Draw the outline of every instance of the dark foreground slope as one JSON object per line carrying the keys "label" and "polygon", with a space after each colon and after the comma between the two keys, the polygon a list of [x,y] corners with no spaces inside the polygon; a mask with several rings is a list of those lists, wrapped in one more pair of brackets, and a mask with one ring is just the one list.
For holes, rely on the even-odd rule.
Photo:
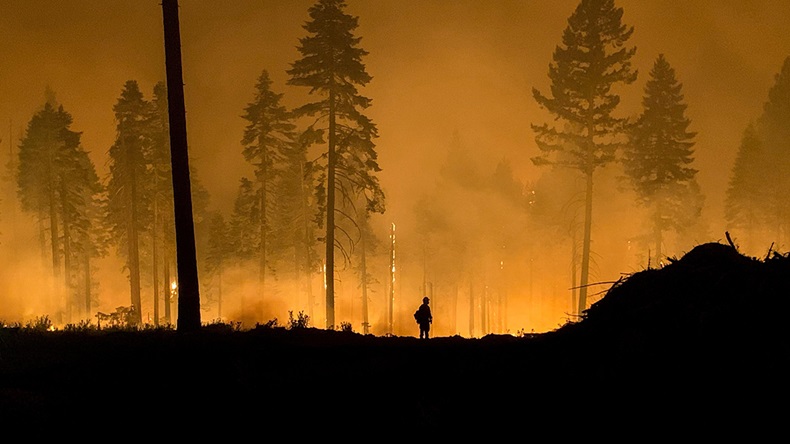
{"label": "dark foreground slope", "polygon": [[662,430],[703,425],[719,431],[738,425],[754,426],[754,432],[765,432],[784,423],[789,378],[787,317],[790,294],[790,260],[783,254],[764,259],[747,258],[728,245],[704,243],[664,268],[641,271],[615,284],[603,299],[591,306],[582,320],[547,333],[524,337],[492,335],[479,339],[444,337],[423,341],[410,337],[380,337],[317,329],[260,328],[246,332],[208,328],[190,334],[171,331],[34,332],[0,329],[0,418],[12,426],[28,422],[78,424],[82,428],[100,424],[165,424],[197,430],[251,429],[292,434],[312,429],[348,433],[364,429],[387,430],[418,426],[453,431],[517,426],[529,432],[563,433],[595,424],[599,427]]}

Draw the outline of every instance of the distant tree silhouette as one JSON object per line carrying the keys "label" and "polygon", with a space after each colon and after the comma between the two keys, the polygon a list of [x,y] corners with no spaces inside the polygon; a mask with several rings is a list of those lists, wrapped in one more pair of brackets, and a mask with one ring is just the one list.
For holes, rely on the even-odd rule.
{"label": "distant tree silhouette", "polygon": [[787,123],[790,119],[790,56],[784,62],[782,67],[768,93],[768,98],[758,119],[747,127],[742,138],[736,160],[732,170],[725,202],[726,219],[737,239],[739,227],[744,231],[744,235],[752,246],[757,246],[763,243],[785,243],[790,235],[790,206],[787,202],[787,197],[790,193],[790,177],[786,174],[790,167],[790,127]]}
{"label": "distant tree silhouette", "polygon": [[788,173],[790,169],[790,115],[790,57],[786,58],[780,71],[775,77],[775,82],[768,92],[768,99],[764,105],[762,114],[759,120],[759,129],[766,162],[762,167],[763,189],[768,201],[765,207],[766,213],[766,227],[773,235],[773,240],[781,244],[787,243],[790,233],[790,205],[786,199],[790,192],[790,177]]}
{"label": "distant tree silhouette", "polygon": [[[150,209],[152,220],[152,226],[150,232],[151,254],[151,273],[152,277],[154,324],[159,326],[160,314],[160,290],[166,309],[171,291],[170,278],[159,281],[160,271],[175,264],[175,229],[171,159],[167,94],[165,82],[158,82],[154,87],[148,124],[148,134],[151,144],[150,155],[146,162],[150,164],[152,184],[150,184],[151,190]],[[167,323],[171,322],[170,311],[166,310],[165,319]]]}
{"label": "distant tree silhouette", "polygon": [[691,122],[685,115],[686,106],[681,85],[676,78],[675,71],[661,53],[655,61],[645,88],[642,101],[643,111],[629,131],[629,143],[624,152],[623,163],[625,172],[635,190],[639,204],[647,208],[650,213],[650,222],[655,263],[663,260],[664,231],[671,230],[681,231],[689,226],[700,213],[702,205],[695,179],[697,170],[690,166],[694,161],[693,139],[697,133],[687,131]]}
{"label": "distant tree silhouette", "polygon": [[762,173],[765,162],[761,139],[754,123],[750,123],[743,134],[732,170],[725,196],[725,219],[728,225],[728,231],[734,234],[745,242],[744,248],[757,247],[759,237],[759,233],[765,228],[766,208],[770,204],[764,191],[765,184]]}
{"label": "distant tree silhouette", "polygon": [[523,184],[518,181],[509,161],[504,158],[489,167],[475,155],[488,151],[478,146],[472,147],[462,142],[459,132],[453,132],[447,153],[439,168],[434,188],[425,187],[413,206],[415,227],[423,278],[420,293],[430,298],[436,309],[446,314],[435,321],[434,328],[454,333],[459,330],[456,322],[461,292],[469,302],[469,335],[473,335],[507,331],[507,307],[509,286],[518,279],[511,274],[520,268],[511,264],[519,263],[528,243],[533,241],[524,226],[528,223]]}
{"label": "distant tree silhouette", "polygon": [[[586,309],[591,240],[593,189],[593,174],[596,169],[613,161],[619,142],[618,136],[624,134],[626,119],[617,118],[612,114],[620,102],[620,97],[611,90],[618,83],[629,84],[636,80],[637,72],[632,69],[630,60],[637,49],[624,47],[633,32],[633,27],[626,27],[621,22],[623,10],[614,6],[614,0],[582,0],[568,20],[568,25],[563,33],[562,42],[554,51],[548,74],[551,81],[551,95],[547,96],[533,87],[533,96],[539,105],[549,111],[562,125],[557,127],[546,124],[532,125],[541,154],[531,159],[535,165],[559,165],[575,169],[582,173],[586,180],[585,214],[579,298],[579,314]],[[553,160],[548,157],[552,154],[557,154]]]}
{"label": "distant tree silhouette", "polygon": [[223,273],[229,264],[233,254],[232,245],[229,239],[229,228],[223,216],[220,212],[216,211],[208,214],[208,232],[207,249],[204,262],[205,262],[206,277],[204,287],[209,287],[208,283],[211,283],[210,289],[217,292],[209,291],[207,296],[214,295],[214,299],[217,305],[217,318],[222,320],[223,287]]}
{"label": "distant tree silhouette", "polygon": [[259,237],[259,226],[254,223],[258,218],[260,199],[258,199],[254,183],[249,179],[243,176],[240,180],[231,215],[229,226],[230,237],[229,241],[233,247],[235,259],[240,262],[248,261],[255,256],[257,241]]}
{"label": "distant tree silhouette", "polygon": [[148,120],[150,114],[151,104],[145,100],[137,82],[129,79],[125,84],[120,96],[113,108],[116,122],[116,139],[109,151],[110,162],[108,188],[108,222],[117,249],[126,260],[126,268],[129,273],[131,303],[135,311],[134,316],[137,322],[141,322],[141,291],[140,236],[150,228],[149,197],[147,188],[152,182],[147,160],[150,147]]}
{"label": "distant tree silhouette", "polygon": [[368,262],[370,257],[373,257],[380,249],[383,243],[376,236],[370,222],[371,214],[363,203],[358,203],[356,207],[356,219],[355,223],[359,230],[359,237],[353,255],[355,259],[355,271],[361,292],[361,302],[363,334],[370,333],[369,305],[371,286],[378,282],[370,271]]}
{"label": "distant tree silhouette", "polygon": [[[102,254],[97,215],[102,188],[94,166],[87,153],[81,145],[81,133],[71,130],[72,116],[54,100],[54,93],[50,93],[50,98],[30,121],[20,145],[17,178],[18,191],[22,210],[37,215],[43,238],[48,232],[53,275],[69,297],[62,308],[71,317],[82,314],[89,318],[91,285],[90,258]],[[49,229],[44,231],[44,221],[48,221]]]}
{"label": "distant tree silhouette", "polygon": [[[318,184],[319,202],[325,203],[326,231],[326,326],[335,329],[334,289],[335,279],[335,247],[344,248],[336,239],[336,213],[345,215],[347,221],[353,221],[353,214],[341,212],[342,204],[353,201],[354,193],[364,191],[369,211],[382,213],[384,196],[374,174],[380,170],[373,140],[378,136],[375,124],[361,112],[370,106],[371,100],[358,93],[357,87],[366,85],[372,79],[361,60],[368,52],[358,47],[361,38],[352,34],[358,26],[358,18],[344,13],[346,5],[343,0],[320,0],[308,10],[311,20],[302,27],[311,35],[300,39],[298,49],[303,57],[293,63],[288,71],[290,85],[310,87],[310,93],[324,96],[320,100],[303,105],[294,110],[295,116],[316,118],[308,127],[309,132],[319,131],[325,139],[314,138],[314,142],[326,143],[325,162],[325,180]],[[344,200],[338,203],[335,195],[339,191]],[[343,186],[353,186],[353,190]]]}
{"label": "distant tree silhouette", "polygon": [[242,140],[244,159],[254,167],[258,212],[248,214],[256,218],[250,222],[257,227],[258,235],[255,243],[259,262],[259,292],[262,297],[265,292],[265,279],[267,266],[274,267],[267,260],[267,252],[273,248],[268,243],[271,232],[275,230],[275,223],[278,201],[281,196],[282,177],[287,167],[285,163],[289,158],[289,152],[296,149],[295,125],[291,122],[291,115],[284,106],[280,104],[283,95],[274,92],[271,87],[272,82],[267,71],[263,70],[256,83],[254,100],[248,104],[242,117],[247,121]]}
{"label": "distant tree silhouette", "polygon": [[[58,222],[58,211],[56,195],[58,188],[57,158],[63,155],[64,131],[69,131],[71,117],[53,100],[45,103],[42,109],[35,114],[28,123],[25,135],[20,144],[17,177],[18,192],[22,210],[36,215],[39,222],[40,239],[45,239],[47,232],[43,225],[49,221],[51,267],[54,278],[60,278],[60,240]],[[45,245],[42,241],[42,256]]]}

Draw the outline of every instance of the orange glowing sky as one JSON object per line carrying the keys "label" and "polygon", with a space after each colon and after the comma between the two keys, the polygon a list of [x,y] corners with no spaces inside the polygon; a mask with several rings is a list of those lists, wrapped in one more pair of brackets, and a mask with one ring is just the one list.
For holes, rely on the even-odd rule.
{"label": "orange glowing sky", "polygon": [[[529,123],[541,123],[549,119],[531,97],[531,88],[548,89],[548,63],[578,0],[348,0],[346,12],[359,17],[360,46],[370,53],[363,61],[374,80],[362,92],[374,101],[367,113],[378,127],[382,186],[387,194],[389,220],[406,219],[420,190],[432,183],[455,130],[474,151],[480,163],[492,165],[507,156],[523,181],[533,180],[541,173],[528,160],[538,152]],[[787,32],[790,2],[783,0],[617,0],[615,4],[624,9],[623,22],[636,29],[629,43],[637,47],[634,63],[640,74],[636,82],[622,90],[622,114],[637,113],[646,77],[658,53],[664,53],[682,83],[692,130],[697,132],[695,162],[714,241],[723,237],[723,196],[743,130],[751,119],[758,117],[777,72],[790,52],[790,37]],[[126,80],[138,80],[144,92],[150,93],[156,81],[165,80],[161,5],[158,0],[3,0],[0,12],[0,160],[6,163],[10,139],[19,140],[28,120],[44,101],[44,90],[49,85],[74,119],[73,129],[83,132],[82,145],[90,152],[101,175],[106,169],[107,151],[114,138],[113,106]],[[188,137],[191,160],[211,195],[213,207],[229,211],[240,175],[249,174],[239,146],[245,122],[239,117],[252,97],[255,80],[263,69],[269,70],[275,91],[284,92],[286,105],[296,106],[305,92],[285,85],[286,71],[299,56],[296,47],[313,0],[180,0],[180,11]],[[593,236],[605,237],[605,226]]]}

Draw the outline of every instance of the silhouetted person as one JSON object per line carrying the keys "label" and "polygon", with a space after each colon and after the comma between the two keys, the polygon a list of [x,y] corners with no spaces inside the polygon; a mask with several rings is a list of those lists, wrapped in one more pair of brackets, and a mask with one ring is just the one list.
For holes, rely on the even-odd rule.
{"label": "silhouetted person", "polygon": [[424,296],[423,302],[415,313],[414,316],[419,326],[420,334],[420,339],[428,339],[429,337],[430,328],[432,321],[432,317],[431,310],[429,306],[429,298]]}

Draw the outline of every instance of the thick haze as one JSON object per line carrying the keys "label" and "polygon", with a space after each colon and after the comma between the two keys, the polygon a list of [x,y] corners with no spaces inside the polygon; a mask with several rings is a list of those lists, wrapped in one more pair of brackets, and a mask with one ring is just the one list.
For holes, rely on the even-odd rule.
{"label": "thick haze", "polygon": [[[380,221],[383,228],[394,222],[406,230],[398,236],[408,244],[414,205],[424,191],[433,188],[455,133],[480,168],[492,171],[501,159],[508,158],[519,182],[535,182],[542,172],[528,160],[539,153],[529,124],[551,121],[531,96],[532,87],[548,92],[548,64],[578,0],[347,0],[346,12],[359,18],[360,46],[370,53],[362,60],[374,80],[360,92],[374,101],[366,113],[378,127],[377,149],[382,170],[379,176],[387,198],[387,211]],[[683,86],[691,132],[696,130],[695,161],[711,237],[700,242],[724,238],[723,206],[724,194],[743,131],[751,119],[757,118],[785,58],[790,56],[790,37],[787,32],[790,0],[718,0],[616,0],[615,4],[624,9],[623,24],[635,27],[629,44],[638,47],[633,63],[640,75],[635,83],[620,89],[623,101],[619,115],[636,115],[649,72],[659,52],[665,55]],[[159,0],[4,0],[0,1],[0,158],[6,164],[12,138],[15,148],[29,119],[44,104],[44,91],[48,86],[75,120],[71,129],[83,132],[82,144],[90,153],[102,178],[106,173],[107,151],[115,138],[113,107],[126,80],[137,80],[148,99],[155,83],[164,79],[162,12]],[[263,69],[269,70],[275,91],[284,93],[286,106],[296,106],[306,98],[304,88],[287,87],[285,70],[300,56],[296,49],[313,0],[180,0],[180,12],[188,138],[191,161],[211,196],[212,207],[229,214],[240,176],[251,174],[239,145],[246,122],[239,116],[253,97],[255,81]],[[647,265],[630,262],[606,249],[608,233],[629,230],[628,207],[618,206],[618,217],[594,219],[593,245],[599,245],[602,269],[594,280],[609,281]],[[546,309],[546,315],[508,328],[544,330],[559,324],[569,307]],[[102,310],[109,311],[129,301],[125,282],[104,282],[103,289],[116,293]],[[408,314],[420,304],[420,283],[402,289]],[[7,214],[0,214],[3,224],[0,254],[7,254],[13,231]],[[594,206],[597,212],[606,208],[609,190],[601,180],[596,183]],[[563,275],[544,287],[567,293],[568,279]],[[5,293],[27,282],[6,272]],[[417,335],[412,322],[403,333]],[[12,253],[18,265],[26,256]],[[36,242],[15,240],[28,247]]]}

